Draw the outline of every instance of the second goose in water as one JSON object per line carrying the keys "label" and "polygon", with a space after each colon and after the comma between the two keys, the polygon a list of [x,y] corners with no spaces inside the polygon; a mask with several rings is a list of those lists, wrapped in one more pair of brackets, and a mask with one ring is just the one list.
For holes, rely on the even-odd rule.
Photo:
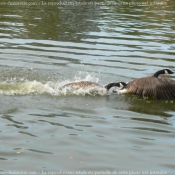
{"label": "second goose in water", "polygon": [[111,83],[105,86],[103,86],[97,83],[89,81],[78,81],[80,82],[75,82],[69,83],[63,86],[63,88],[68,87],[79,89],[79,88],[84,89],[95,88],[93,87],[97,88],[95,87],[99,88],[103,88],[106,89],[106,92],[113,93],[113,89],[120,87],[121,86],[117,83]]}
{"label": "second goose in water", "polygon": [[75,82],[69,83],[63,86],[64,87],[70,87],[79,88],[83,88],[86,89],[84,88],[95,87],[104,87],[99,84],[94,82],[88,81],[78,81],[80,82]]}

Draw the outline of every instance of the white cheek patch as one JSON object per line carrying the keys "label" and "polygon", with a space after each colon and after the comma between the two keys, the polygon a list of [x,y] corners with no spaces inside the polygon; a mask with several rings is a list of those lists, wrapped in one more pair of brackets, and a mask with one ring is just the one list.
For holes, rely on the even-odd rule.
{"label": "white cheek patch", "polygon": [[168,74],[168,72],[169,71],[165,70],[165,74]]}
{"label": "white cheek patch", "polygon": [[120,87],[124,87],[125,86],[121,83],[119,83],[120,85]]}

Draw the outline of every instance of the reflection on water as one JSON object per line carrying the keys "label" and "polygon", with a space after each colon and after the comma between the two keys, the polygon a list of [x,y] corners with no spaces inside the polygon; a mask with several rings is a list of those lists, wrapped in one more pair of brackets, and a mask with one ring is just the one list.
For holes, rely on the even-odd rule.
{"label": "reflection on water", "polygon": [[103,86],[111,82],[127,81],[149,75],[160,69],[169,67],[174,71],[175,15],[175,0],[163,1],[159,5],[147,0],[148,5],[129,5],[117,0],[113,1],[99,1],[99,4],[85,0],[88,5],[48,5],[48,2],[38,1],[38,5],[8,5],[9,1],[5,0],[0,5],[0,58],[1,62],[0,69],[0,129],[1,138],[0,143],[0,160],[1,166],[0,171],[6,172],[10,169],[16,171],[56,171],[60,170],[67,171],[74,171],[78,170],[95,171],[105,170],[114,171],[139,171],[156,171],[165,174],[173,174],[175,170],[174,165],[174,154],[175,110],[174,101],[165,102],[129,95],[108,94],[101,89],[75,90],[61,89],[66,83],[83,80],[97,82]]}
{"label": "reflection on water", "polygon": [[174,101],[161,101],[153,99],[145,99],[138,97],[139,98],[135,97],[131,97],[132,100],[130,100],[130,104],[131,104],[129,108],[129,110],[141,113],[149,114],[153,114],[156,115],[169,117],[173,115],[167,112],[172,111],[174,111],[175,109]]}

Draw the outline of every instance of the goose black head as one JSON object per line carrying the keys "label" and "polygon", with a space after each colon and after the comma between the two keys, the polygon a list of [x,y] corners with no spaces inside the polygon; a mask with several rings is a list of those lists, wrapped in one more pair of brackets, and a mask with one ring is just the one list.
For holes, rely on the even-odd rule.
{"label": "goose black head", "polygon": [[173,72],[169,69],[164,69],[164,74],[174,74],[174,72]]}
{"label": "goose black head", "polygon": [[120,88],[124,88],[127,84],[124,82],[119,82]]}
{"label": "goose black head", "polygon": [[156,73],[152,76],[157,77],[161,74],[174,74],[174,72],[173,72],[169,69],[162,69],[164,70],[160,70],[156,72]]}
{"label": "goose black head", "polygon": [[105,86],[106,89],[108,90],[113,87],[122,88],[124,88],[126,85],[127,84],[123,82],[119,82],[117,83],[111,83]]}

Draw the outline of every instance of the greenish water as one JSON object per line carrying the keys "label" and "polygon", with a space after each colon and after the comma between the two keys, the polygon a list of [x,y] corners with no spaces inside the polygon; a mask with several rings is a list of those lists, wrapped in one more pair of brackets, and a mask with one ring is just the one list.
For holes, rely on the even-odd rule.
{"label": "greenish water", "polygon": [[149,75],[163,68],[169,68],[175,71],[175,32],[175,4],[174,0],[164,1],[146,1],[146,5],[130,4],[118,1],[71,1],[71,4],[61,4],[61,1],[31,1],[26,4],[15,4],[6,0],[0,3],[0,107],[0,173],[10,174],[11,171],[17,174],[23,171],[40,174],[48,173],[52,171],[58,174],[122,174],[175,174],[175,156],[174,152],[175,146],[175,108],[174,101],[167,102],[128,95],[106,94],[103,89],[97,89],[93,91],[82,89],[75,91],[69,91],[59,88],[67,83],[82,80],[88,80],[104,85],[113,82],[123,81],[127,82],[133,79]]}

